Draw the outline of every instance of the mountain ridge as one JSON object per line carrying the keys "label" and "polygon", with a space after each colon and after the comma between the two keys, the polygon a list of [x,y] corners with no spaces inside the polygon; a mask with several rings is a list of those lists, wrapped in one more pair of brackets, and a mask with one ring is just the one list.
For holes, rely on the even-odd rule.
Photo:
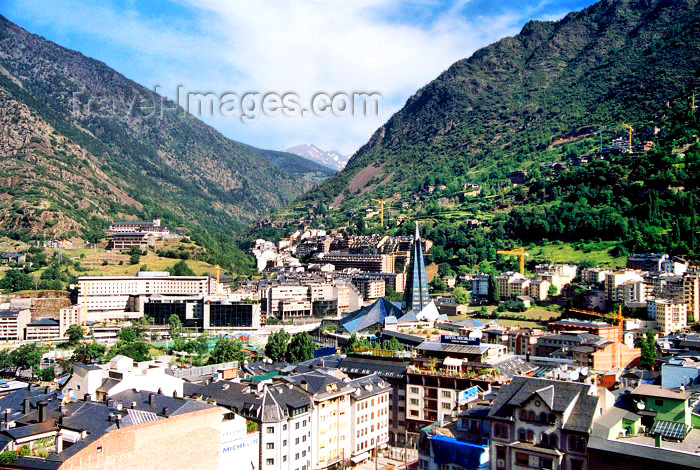
{"label": "mountain ridge", "polygon": [[338,171],[342,170],[350,158],[335,150],[323,150],[313,144],[299,144],[285,149],[285,152],[292,153],[311,160]]}

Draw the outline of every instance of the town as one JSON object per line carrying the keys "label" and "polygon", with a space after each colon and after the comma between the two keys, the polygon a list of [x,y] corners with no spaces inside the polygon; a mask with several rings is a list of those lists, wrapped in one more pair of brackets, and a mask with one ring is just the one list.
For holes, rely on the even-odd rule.
{"label": "town", "polygon": [[[692,331],[700,301],[700,270],[681,258],[655,253],[629,254],[625,265],[613,269],[562,264],[536,264],[533,274],[525,272],[525,250],[502,251],[498,256],[515,257],[521,268],[493,277],[479,273],[442,277],[442,293],[432,295],[439,272],[428,275],[425,258],[433,246],[416,225],[414,236],[355,236],[315,229],[294,233],[276,243],[259,239],[251,248],[262,276],[237,282],[218,273],[199,277],[190,273],[141,271],[132,276],[78,276],[72,304],[53,308],[53,316],[37,318],[36,299],[9,295],[0,315],[0,338],[10,347],[1,358],[8,380],[0,383],[0,406],[5,412],[2,429],[5,444],[0,459],[14,468],[54,468],[102,459],[145,464],[178,445],[183,433],[198,436],[187,453],[171,452],[173,467],[202,466],[223,468],[248,461],[252,468],[328,469],[340,466],[435,469],[451,464],[456,468],[645,468],[671,461],[675,468],[698,468],[700,460],[700,335]],[[108,232],[108,250],[130,253],[171,235],[156,218],[152,223],[113,223]],[[12,268],[28,261],[21,255],[5,255]],[[124,448],[125,439],[138,439],[139,446]]]}

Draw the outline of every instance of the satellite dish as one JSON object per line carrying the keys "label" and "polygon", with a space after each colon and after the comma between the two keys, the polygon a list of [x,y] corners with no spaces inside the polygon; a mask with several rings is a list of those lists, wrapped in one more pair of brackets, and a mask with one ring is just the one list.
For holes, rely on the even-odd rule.
{"label": "satellite dish", "polygon": [[644,410],[645,408],[645,402],[641,400],[637,400],[635,404],[636,404],[636,408],[639,410]]}
{"label": "satellite dish", "polygon": [[587,376],[589,373],[589,369],[586,367],[585,367],[581,369],[580,374],[584,376]]}
{"label": "satellite dish", "polygon": [[117,404],[116,409],[120,411],[122,410],[123,406],[123,405],[121,402]]}

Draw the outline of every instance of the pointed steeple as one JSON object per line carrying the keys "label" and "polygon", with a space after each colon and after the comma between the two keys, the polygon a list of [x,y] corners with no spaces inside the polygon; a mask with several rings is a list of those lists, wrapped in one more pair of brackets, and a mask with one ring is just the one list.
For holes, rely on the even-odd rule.
{"label": "pointed steeple", "polygon": [[406,275],[406,282],[404,294],[404,301],[403,310],[406,312],[420,312],[428,305],[430,301],[428,285],[418,224],[416,222],[416,230],[411,251],[411,254]]}

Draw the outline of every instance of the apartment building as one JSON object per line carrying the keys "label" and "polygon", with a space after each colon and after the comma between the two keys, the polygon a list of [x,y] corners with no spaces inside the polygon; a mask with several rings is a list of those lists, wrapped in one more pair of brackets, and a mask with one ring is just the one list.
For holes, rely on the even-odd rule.
{"label": "apartment building", "polygon": [[548,281],[551,284],[556,286],[559,291],[565,286],[571,283],[576,276],[578,271],[578,266],[566,264],[542,264],[536,266],[535,273],[536,271],[536,278]]}
{"label": "apartment building", "polygon": [[93,402],[90,396],[63,400],[58,393],[43,389],[36,389],[30,386],[10,393],[0,399],[5,416],[1,432],[0,452],[14,453],[23,448],[30,450],[30,456],[14,459],[6,468],[43,470],[47,469],[66,470],[85,468],[116,470],[127,468],[145,468],[159,470],[178,468],[219,468],[222,421],[222,409],[212,404],[130,390],[122,392],[109,404]]}
{"label": "apartment building", "polygon": [[8,340],[12,341],[24,339],[24,332],[27,325],[31,320],[31,311],[28,309],[2,309],[0,312],[0,340]]}
{"label": "apartment building", "polygon": [[115,251],[122,252],[129,251],[133,246],[143,250],[149,246],[154,246],[169,236],[170,232],[166,227],[161,226],[161,222],[159,218],[155,218],[150,222],[116,222],[111,225],[107,233],[108,239],[108,249]]}
{"label": "apartment building", "polygon": [[529,295],[529,288],[530,280],[523,275],[517,272],[506,272],[496,278],[498,287],[498,294],[499,300],[509,300],[521,295]]}
{"label": "apartment building", "polygon": [[358,289],[363,297],[366,301],[378,299],[385,296],[385,289],[386,283],[382,280],[357,278],[353,278],[352,282]]}
{"label": "apartment building", "polygon": [[34,322],[28,323],[25,330],[24,339],[37,341],[38,340],[55,340],[61,337],[60,332],[60,324],[58,320],[49,318],[43,318]]}
{"label": "apartment building", "polygon": [[490,276],[486,274],[477,274],[472,276],[471,283],[471,295],[474,301],[481,301],[489,299]]}
{"label": "apartment building", "polygon": [[361,271],[372,272],[381,272],[392,273],[395,271],[394,266],[394,256],[387,254],[367,254],[345,253],[323,253],[318,255],[317,262],[332,264],[338,271],[349,268],[355,268]]}
{"label": "apartment building", "polygon": [[637,270],[653,272],[658,272],[663,271],[663,264],[670,259],[667,254],[651,253],[644,253],[642,254],[630,254],[627,259],[627,268]]}
{"label": "apartment building", "polygon": [[552,284],[548,280],[542,279],[534,279],[530,281],[529,292],[529,296],[538,301],[543,301],[548,297],[549,293],[549,289]]}
{"label": "apartment building", "polygon": [[620,302],[624,300],[624,291],[617,288],[628,281],[632,281],[644,283],[643,271],[628,269],[625,270],[620,270],[606,274],[604,284],[607,295],[607,300],[610,302]]}
{"label": "apartment building", "polygon": [[354,389],[351,395],[351,422],[353,426],[350,445],[351,451],[350,460],[354,463],[360,462],[372,456],[376,457],[376,451],[385,448],[389,441],[389,407],[391,386],[377,375],[371,375],[348,382]]}
{"label": "apartment building", "polygon": [[683,280],[683,298],[684,302],[687,306],[688,312],[687,310],[688,317],[696,320],[700,319],[700,271],[695,270],[693,271],[689,271],[684,274]]}
{"label": "apartment building", "polygon": [[588,321],[572,319],[567,319],[569,318],[551,322],[547,326],[549,331],[557,333],[564,332],[583,332],[598,336],[605,340],[614,341],[622,341],[622,338],[619,338],[619,329],[615,326],[602,321]]}
{"label": "apartment building", "polygon": [[581,272],[581,277],[583,281],[589,284],[601,284],[604,282],[607,275],[612,273],[612,271],[602,268],[584,268]]}
{"label": "apartment building", "polygon": [[313,403],[309,394],[289,383],[279,383],[275,384],[263,383],[251,384],[226,381],[219,381],[204,385],[185,383],[185,395],[200,400],[213,400],[220,406],[255,423],[260,433],[258,454],[259,460],[254,468],[264,470],[310,470],[317,467],[312,466],[312,450],[313,424],[312,415]]}
{"label": "apartment building", "polygon": [[86,306],[88,316],[87,320],[101,320],[107,318],[120,318],[125,311],[138,311],[138,297],[154,295],[185,296],[200,296],[209,295],[216,292],[216,281],[207,276],[172,276],[166,272],[140,272],[135,276],[118,276],[84,277],[78,278],[78,305]]}
{"label": "apartment building", "polygon": [[577,346],[572,348],[573,358],[579,366],[588,368],[591,370],[605,372],[617,367],[624,368],[638,367],[641,356],[641,350],[638,348],[633,348],[624,343],[616,343],[609,341],[604,341],[606,342]]}
{"label": "apartment building", "polygon": [[511,383],[502,387],[495,399],[488,414],[491,424],[490,457],[490,469],[495,470],[522,468],[534,468],[558,470],[583,470],[588,468],[586,449],[593,422],[601,415],[602,405],[595,386],[586,384],[527,377],[514,377]]}
{"label": "apartment building", "polygon": [[648,302],[647,312],[649,319],[657,321],[657,327],[664,336],[677,331],[687,328],[688,306],[684,302],[667,299],[655,299]]}

